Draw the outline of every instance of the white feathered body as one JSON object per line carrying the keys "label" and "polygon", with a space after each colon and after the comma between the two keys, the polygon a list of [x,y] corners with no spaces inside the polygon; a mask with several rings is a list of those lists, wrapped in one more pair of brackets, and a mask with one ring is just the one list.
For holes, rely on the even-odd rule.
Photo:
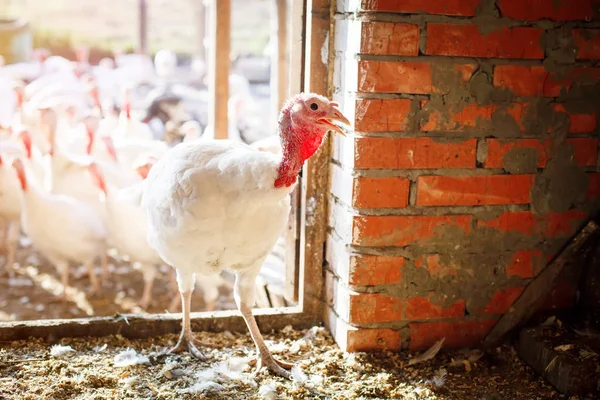
{"label": "white feathered body", "polygon": [[121,255],[127,255],[131,261],[140,263],[149,266],[153,266],[162,262],[157,253],[149,246],[147,239],[147,226],[146,217],[141,207],[133,205],[127,201],[122,199],[115,193],[108,189],[105,200],[108,215],[107,224],[110,238]]}
{"label": "white feathered body", "polygon": [[87,204],[68,196],[47,194],[30,185],[24,193],[24,203],[22,219],[23,228],[35,247],[52,261],[68,261],[84,263],[90,262],[103,253],[105,247],[106,235],[105,227],[101,218],[93,208]]}
{"label": "white feathered body", "polygon": [[281,158],[268,152],[260,152],[242,143],[225,140],[212,141],[200,140],[193,142],[180,144],[171,149],[153,167],[144,183],[141,202],[149,218],[149,243],[168,264],[185,273],[215,274],[225,269],[234,271],[260,267],[264,259],[270,252],[285,227],[290,210],[289,194],[293,188],[273,188]]}

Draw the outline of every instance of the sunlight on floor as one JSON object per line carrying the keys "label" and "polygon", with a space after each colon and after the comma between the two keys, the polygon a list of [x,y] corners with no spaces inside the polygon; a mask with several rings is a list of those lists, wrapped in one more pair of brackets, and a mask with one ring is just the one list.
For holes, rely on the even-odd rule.
{"label": "sunlight on floor", "polygon": [[[28,277],[33,281],[35,285],[56,296],[58,301],[60,301],[58,298],[62,295],[63,286],[55,277],[45,273],[40,273],[37,267],[31,266],[22,266],[18,264],[15,264],[15,272],[20,275]],[[67,301],[68,301],[73,303],[88,316],[94,315],[94,311],[90,302],[88,301],[84,292],[72,287],[66,287]]]}

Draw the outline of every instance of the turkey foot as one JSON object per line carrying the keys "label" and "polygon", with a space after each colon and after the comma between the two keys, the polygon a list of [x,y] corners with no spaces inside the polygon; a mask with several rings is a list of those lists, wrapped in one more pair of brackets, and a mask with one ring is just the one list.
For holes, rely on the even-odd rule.
{"label": "turkey foot", "polygon": [[183,317],[182,322],[182,330],[177,344],[166,353],[177,353],[188,350],[193,356],[202,360],[206,359],[205,354],[198,349],[198,347],[217,348],[222,347],[219,345],[203,342],[195,338],[191,330],[190,311],[190,305],[192,290],[181,292]]}
{"label": "turkey foot", "polygon": [[250,361],[248,365],[252,366],[256,365],[254,373],[255,376],[259,374],[264,367],[266,367],[278,375],[283,376],[281,377],[289,378],[290,374],[287,370],[291,369],[294,364],[279,360],[276,359],[270,355],[265,356],[260,356],[257,358]]}
{"label": "turkey foot", "polygon": [[270,355],[263,355],[259,356],[258,360],[253,360],[251,364],[256,364],[256,368],[254,372],[254,376],[258,375],[265,366],[270,370],[276,374],[285,378],[290,378],[291,374],[288,370],[292,368],[293,364],[282,361],[276,359]]}
{"label": "turkey foot", "polygon": [[206,360],[207,356],[202,351],[198,349],[198,347],[213,348],[219,348],[222,346],[214,344],[200,341],[194,337],[191,331],[187,332],[182,332],[179,339],[177,343],[174,347],[167,351],[167,354],[179,353],[184,351],[188,351],[195,357],[201,360]]}

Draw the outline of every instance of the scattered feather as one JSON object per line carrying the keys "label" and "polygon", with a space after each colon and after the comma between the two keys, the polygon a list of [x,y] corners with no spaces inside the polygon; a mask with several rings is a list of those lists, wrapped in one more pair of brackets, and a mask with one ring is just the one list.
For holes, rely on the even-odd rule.
{"label": "scattered feather", "polygon": [[278,399],[277,391],[274,385],[272,384],[264,384],[266,385],[262,385],[259,389],[259,394],[263,399],[268,400],[274,400]]}
{"label": "scattered feather", "polygon": [[356,371],[364,371],[365,367],[359,362],[356,359],[356,354],[352,353],[345,353],[344,356],[349,367]]}
{"label": "scattered feather", "polygon": [[424,362],[428,361],[434,358],[440,350],[446,338],[444,337],[423,353],[409,360],[408,365],[413,365]]}
{"label": "scattered feather", "polygon": [[550,316],[550,317],[546,319],[547,320],[540,325],[542,326],[553,326],[556,321],[556,316]]}
{"label": "scattered feather", "polygon": [[251,378],[251,374],[246,374],[242,372],[249,364],[250,358],[242,357],[233,357],[226,361],[221,362],[217,364],[214,368],[217,376],[231,380],[248,382],[246,383],[255,382]]}
{"label": "scattered feather", "polygon": [[296,364],[292,367],[291,372],[292,379],[297,382],[301,384],[305,384],[308,380],[308,378],[306,374],[302,370],[300,366]]}
{"label": "scattered feather", "polygon": [[121,352],[114,357],[114,367],[125,367],[149,363],[149,358],[146,356],[137,353],[134,349],[129,348]]}
{"label": "scattered feather", "polygon": [[70,346],[55,345],[51,347],[50,352],[51,356],[56,357],[61,357],[69,354],[76,351]]}
{"label": "scattered feather", "polygon": [[442,387],[446,383],[447,375],[447,370],[443,368],[441,368],[435,372],[433,378],[430,380],[425,381],[426,384],[432,384],[436,386],[437,387]]}
{"label": "scattered feather", "polygon": [[287,352],[288,350],[288,346],[283,342],[279,342],[275,343],[274,341],[268,341],[272,343],[273,344],[268,344],[268,347],[273,354],[277,354]]}
{"label": "scattered feather", "polygon": [[558,359],[558,356],[555,356],[548,364],[545,369],[544,372],[547,372],[552,370],[555,366]]}
{"label": "scattered feather", "polygon": [[313,341],[318,338],[319,335],[322,335],[325,329],[324,327],[315,326],[311,328],[310,328],[304,336],[303,339],[304,340],[308,343]]}
{"label": "scattered feather", "polygon": [[97,346],[93,347],[93,350],[98,353],[102,352],[107,349],[108,345],[108,344],[105,343],[105,344],[101,346]]}
{"label": "scattered feather", "polygon": [[297,340],[290,346],[288,351],[292,354],[296,354],[303,350],[307,349],[309,345],[307,341],[303,339],[298,339],[300,340]]}
{"label": "scattered feather", "polygon": [[188,393],[192,394],[197,393],[218,393],[223,390],[224,387],[220,384],[212,381],[201,382],[197,383],[190,387],[181,391],[183,393]]}
{"label": "scattered feather", "polygon": [[567,351],[573,349],[573,344],[563,344],[565,345],[561,345],[554,347],[555,352],[556,351]]}
{"label": "scattered feather", "polygon": [[137,380],[137,377],[133,376],[129,376],[131,377],[126,377],[120,380],[123,383],[123,387],[126,388],[132,388]]}
{"label": "scattered feather", "polygon": [[288,325],[284,327],[281,332],[286,335],[289,335],[293,333],[294,332],[294,328],[290,325]]}
{"label": "scattered feather", "polygon": [[322,386],[324,381],[324,377],[319,375],[311,375],[310,379],[313,385],[317,387],[320,386]]}

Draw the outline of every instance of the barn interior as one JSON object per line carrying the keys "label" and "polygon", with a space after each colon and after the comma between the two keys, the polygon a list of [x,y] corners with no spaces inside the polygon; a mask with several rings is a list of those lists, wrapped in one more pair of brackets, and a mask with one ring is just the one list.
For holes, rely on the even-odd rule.
{"label": "barn interior", "polygon": [[[0,291],[0,397],[20,399],[176,399],[594,399],[600,395],[600,236],[598,224],[600,173],[598,126],[600,67],[600,3],[593,1],[454,0],[445,2],[366,0],[164,0],[55,2],[0,0]],[[188,352],[168,353],[185,324],[185,299],[174,268],[158,254],[145,219],[152,212],[119,197],[148,182],[155,166],[182,146],[224,140],[284,159],[291,149],[281,127],[287,100],[302,92],[323,95],[351,124],[342,129],[334,125],[299,172],[289,193],[290,211],[253,284],[253,314],[272,356],[293,364],[285,377],[257,365],[255,336],[235,297],[236,270],[195,276],[191,296],[191,327],[198,339],[211,344],[199,358]],[[79,258],[97,221],[103,242],[90,262]],[[261,225],[246,233],[250,249],[268,234]],[[216,231],[204,239],[226,247],[237,239]],[[209,194],[228,202],[223,191]],[[201,218],[189,212],[181,220]]]}

